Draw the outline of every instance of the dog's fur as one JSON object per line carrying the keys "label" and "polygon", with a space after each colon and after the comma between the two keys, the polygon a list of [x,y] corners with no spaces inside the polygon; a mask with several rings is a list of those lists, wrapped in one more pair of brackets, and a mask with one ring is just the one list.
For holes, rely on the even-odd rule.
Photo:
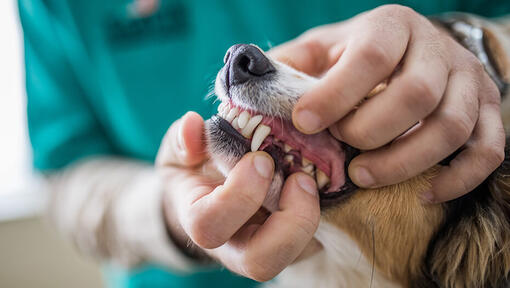
{"label": "dog's fur", "polygon": [[[419,194],[430,187],[431,179],[438,173],[439,165],[405,182],[378,189],[358,189],[323,209],[321,221],[316,237],[324,247],[323,251],[286,269],[271,286],[278,287],[510,287],[510,157],[508,148],[504,163],[474,191],[458,199],[443,204],[427,205],[419,198]],[[276,70],[271,77],[255,82],[250,81],[230,88],[229,98],[219,75],[216,81],[216,94],[221,101],[231,101],[241,107],[269,116],[290,119],[292,108],[301,95],[318,80],[293,69],[283,63],[270,59]],[[219,131],[217,125],[210,120],[206,125],[210,153],[222,171],[226,174],[247,150]],[[283,174],[277,173],[271,187],[273,195],[278,195],[283,181]]]}

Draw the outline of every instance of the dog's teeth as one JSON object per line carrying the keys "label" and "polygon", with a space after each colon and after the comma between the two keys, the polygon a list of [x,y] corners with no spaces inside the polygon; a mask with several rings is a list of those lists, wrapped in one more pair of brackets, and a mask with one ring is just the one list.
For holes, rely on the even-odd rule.
{"label": "dog's teeth", "polygon": [[237,129],[235,130],[239,129],[239,125],[238,124],[239,120],[238,119],[240,118],[236,117],[232,120],[232,124],[233,128]]}
{"label": "dog's teeth", "polygon": [[314,173],[315,175],[314,171],[315,173],[315,168],[312,163],[311,165],[310,163],[310,165],[302,167],[301,170],[307,174],[313,177],[315,176]]}
{"label": "dog's teeth", "polygon": [[252,117],[241,131],[241,134],[246,138],[251,138],[254,130],[259,125],[263,118],[263,116],[259,115],[257,115]]}
{"label": "dog's teeth", "polygon": [[257,151],[265,139],[270,133],[271,132],[271,128],[265,125],[259,125],[255,131],[251,142],[251,151],[253,152]]}
{"label": "dog's teeth", "polygon": [[284,157],[284,161],[293,164],[294,160],[294,156],[292,155],[285,155]]}
{"label": "dog's teeth", "polygon": [[243,111],[239,116],[238,121],[238,125],[240,129],[244,128],[250,119],[250,113],[246,111]]}
{"label": "dog's teeth", "polygon": [[284,152],[288,153],[289,152],[292,150],[292,147],[287,144],[284,144]]}
{"label": "dog's teeth", "polygon": [[233,122],[231,121],[236,117],[238,112],[238,108],[236,107],[234,107],[234,108],[230,110],[230,111],[226,117],[225,119],[229,122]]}
{"label": "dog's teeth", "polygon": [[222,102],[218,107],[218,111],[220,115],[223,114],[223,113],[225,109],[227,104],[224,102]]}
{"label": "dog's teeth", "polygon": [[330,179],[322,170],[318,169],[317,168],[316,175],[316,180],[318,188],[319,189],[321,189],[330,183]]}
{"label": "dog's teeth", "polygon": [[310,166],[308,165],[313,164],[310,160],[304,157],[302,159],[302,166],[305,167]]}

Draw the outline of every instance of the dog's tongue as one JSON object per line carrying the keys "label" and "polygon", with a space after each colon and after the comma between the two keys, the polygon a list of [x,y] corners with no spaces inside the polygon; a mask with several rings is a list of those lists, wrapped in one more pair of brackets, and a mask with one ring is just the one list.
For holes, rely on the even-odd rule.
{"label": "dog's tongue", "polygon": [[302,156],[310,160],[331,179],[331,184],[326,192],[333,192],[338,191],[345,182],[344,161],[345,163],[345,152],[342,147],[342,144],[337,140],[326,130],[316,134],[311,135],[307,135],[300,132],[288,121],[283,121],[280,119],[270,119],[264,118],[262,123],[271,127],[272,134],[295,149],[300,151]]}

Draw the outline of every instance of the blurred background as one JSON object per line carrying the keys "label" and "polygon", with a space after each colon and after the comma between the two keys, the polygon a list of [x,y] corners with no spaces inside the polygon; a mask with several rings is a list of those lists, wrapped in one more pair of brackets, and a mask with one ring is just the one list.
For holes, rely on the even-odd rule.
{"label": "blurred background", "polygon": [[17,11],[17,0],[2,0],[0,4],[0,34],[2,41],[0,48],[0,189],[0,288],[21,287],[53,287],[101,287],[101,274],[97,263],[80,255],[52,229],[45,219],[45,207],[47,196],[37,176],[32,174],[30,151],[26,128],[25,109],[23,50],[22,34]]}

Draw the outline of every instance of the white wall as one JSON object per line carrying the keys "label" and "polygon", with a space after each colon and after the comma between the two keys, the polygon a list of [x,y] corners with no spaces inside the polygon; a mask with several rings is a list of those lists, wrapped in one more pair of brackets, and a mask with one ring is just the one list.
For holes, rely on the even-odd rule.
{"label": "white wall", "polygon": [[30,151],[28,142],[25,115],[26,105],[25,100],[24,87],[23,49],[21,28],[19,22],[16,0],[0,0],[0,6],[0,220],[14,218],[30,214],[39,209],[44,199],[43,192],[33,188],[31,178]]}

